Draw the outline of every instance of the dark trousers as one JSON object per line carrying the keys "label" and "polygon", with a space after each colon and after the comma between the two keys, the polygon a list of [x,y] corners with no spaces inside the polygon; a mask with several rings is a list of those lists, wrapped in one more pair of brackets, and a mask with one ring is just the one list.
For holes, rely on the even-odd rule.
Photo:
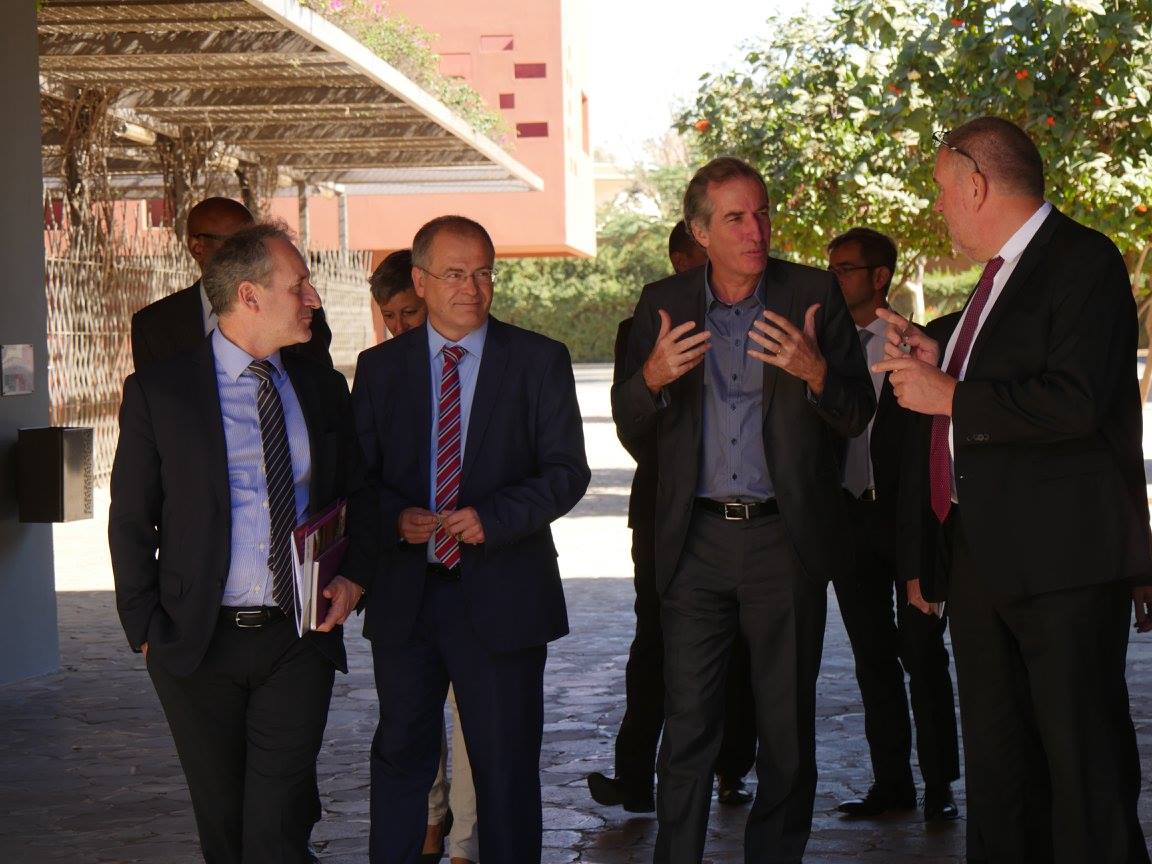
{"label": "dark trousers", "polygon": [[749,647],[759,746],[756,761],[758,789],[745,831],[745,861],[761,864],[801,861],[810,831],[816,783],[814,720],[816,680],[819,670],[826,610],[826,585],[805,575],[779,516],[736,521],[698,511],[693,515],[678,569],[662,598],[661,613],[665,645],[666,721],[659,755],[658,830],[654,861],[663,864],[700,861],[703,855],[710,802],[711,774],[720,746],[725,680],[734,639],[742,633]]}
{"label": "dark trousers", "polygon": [[832,581],[854,656],[856,675],[865,711],[865,729],[876,786],[895,796],[915,791],[910,762],[912,735],[904,676],[907,672],[920,772],[927,787],[949,784],[960,776],[956,711],[947,650],[944,644],[945,620],[908,605],[904,583],[895,579],[896,567],[892,546],[894,539],[880,521],[876,502],[849,501],[856,564],[853,570]]}
{"label": "dark trousers", "polygon": [[[657,747],[664,721],[663,638],[660,620],[660,602],[655,583],[655,551],[654,524],[650,521],[633,528],[632,554],[634,565],[635,608],[636,627],[625,671],[626,706],[616,740],[615,755],[616,777],[629,789],[645,794],[653,788]],[[739,636],[734,642],[728,670],[722,742],[714,770],[727,779],[742,779],[753,766],[756,744],[755,711],[751,688],[748,648],[743,638]]]}
{"label": "dark trousers", "polygon": [[373,642],[373,659],[379,702],[379,723],[371,746],[371,794],[370,861],[374,864],[412,864],[419,861],[427,824],[427,799],[437,771],[440,752],[443,708],[449,682],[453,685],[472,771],[477,803],[478,842],[481,860],[495,864],[529,864],[541,861],[542,815],[539,768],[543,720],[543,675],[546,657],[545,645],[495,655],[485,648],[471,626],[461,584],[432,575],[427,578],[422,606],[411,638],[400,646]]}
{"label": "dark trousers", "polygon": [[219,624],[201,664],[190,676],[178,677],[168,672],[159,661],[149,660],[148,669],[169,724],[190,792],[203,854],[207,864],[234,864],[260,862],[303,864],[308,860],[308,837],[321,815],[315,764],[321,747],[335,673],[334,665],[307,638],[298,639],[293,622],[282,620],[258,629],[239,630]]}
{"label": "dark trousers", "polygon": [[1130,588],[1126,582],[1113,582],[1030,596],[1006,596],[994,590],[974,565],[958,509],[954,509],[946,527],[951,553],[949,604],[965,750],[970,860],[1010,864],[1132,864],[1149,861],[1136,807],[1140,784],[1139,758],[1129,707],[1125,670],[1130,614]]}

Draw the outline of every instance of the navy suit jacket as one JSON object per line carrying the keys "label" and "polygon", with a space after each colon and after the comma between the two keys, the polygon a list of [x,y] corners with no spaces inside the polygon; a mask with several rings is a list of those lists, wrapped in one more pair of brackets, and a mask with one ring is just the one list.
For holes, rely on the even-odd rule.
{"label": "navy suit jacket", "polygon": [[[541,645],[568,633],[567,615],[550,523],[567,512],[582,498],[590,479],[570,357],[563,344],[491,318],[477,378],[464,451],[458,508],[475,507],[487,537],[482,545],[462,545],[461,578],[471,623],[483,643],[494,653]],[[343,574],[367,589],[365,635],[386,644],[401,644],[409,639],[419,611],[426,577],[427,545],[401,542],[397,522],[404,508],[429,506],[432,403],[427,324],[363,352],[359,357],[353,391],[353,412],[364,463],[364,485],[350,501],[349,523],[351,543]]]}
{"label": "navy suit jacket", "polygon": [[[111,478],[111,501],[108,532],[118,611],[128,642],[135,651],[147,641],[150,657],[177,675],[188,675],[200,665],[216,626],[230,563],[231,512],[226,443],[211,339],[201,336],[197,348],[147,365],[126,379],[120,414],[120,433]],[[313,514],[346,494],[351,422],[347,384],[342,374],[313,360],[282,351],[282,359],[302,409],[311,447],[311,479],[308,508]],[[331,632],[306,635],[339,669],[347,671],[341,627]]]}

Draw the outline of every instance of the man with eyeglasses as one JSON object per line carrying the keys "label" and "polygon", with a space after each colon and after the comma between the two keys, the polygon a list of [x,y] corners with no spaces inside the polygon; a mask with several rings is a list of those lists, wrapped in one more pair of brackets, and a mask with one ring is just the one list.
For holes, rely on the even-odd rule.
{"label": "man with eyeglasses", "polygon": [[[874,782],[864,797],[843,801],[837,809],[850,817],[875,818],[889,811],[915,809],[917,798],[910,762],[912,735],[904,676],[908,674],[920,769],[924,782],[924,819],[929,822],[954,820],[959,814],[949,785],[960,776],[954,696],[943,639],[945,618],[920,598],[918,579],[903,582],[897,575],[897,507],[904,436],[911,414],[897,405],[886,375],[871,373],[879,408],[866,430],[846,443],[843,479],[849,518],[849,535],[856,551],[854,567],[832,578],[839,607],[853,651],[856,675],[863,703]],[[876,312],[885,308],[897,261],[897,246],[889,236],[865,227],[856,227],[834,238],[828,245],[829,270],[836,276],[869,364],[883,360],[886,324]]]}
{"label": "man with eyeglasses", "polygon": [[366,466],[364,491],[350,501],[350,549],[343,574],[369,590],[364,635],[371,639],[380,717],[372,745],[370,860],[376,864],[412,864],[419,861],[426,834],[428,792],[438,771],[444,699],[450,682],[456,695],[477,798],[479,861],[538,863],[543,840],[539,767],[543,720],[543,675],[548,643],[568,633],[566,610],[550,523],[570,510],[584,494],[590,479],[570,357],[563,344],[490,317],[495,275],[493,242],[481,224],[461,216],[444,216],[423,225],[412,242],[413,282],[428,311],[426,323],[360,354],[352,399],[356,428]]}
{"label": "man with eyeglasses", "polygon": [[[1045,201],[1042,157],[1027,133],[1007,120],[983,116],[940,137],[933,176],[939,190],[934,208],[943,216],[955,247],[985,267],[978,283],[952,333],[932,335],[885,310],[887,359],[872,368],[888,374],[899,403],[920,415],[909,447],[900,538],[908,572],[921,572],[924,597],[947,603],[959,687],[968,803],[969,861],[1128,864],[1149,860],[1137,812],[1141,772],[1124,675],[1133,602],[1138,631],[1152,630],[1152,545],[1141,442],[1141,404],[1134,366],[1139,328],[1124,259],[1109,238],[1073,221]],[[945,563],[934,571],[923,566],[937,558]]]}
{"label": "man with eyeglasses", "polygon": [[[131,319],[131,342],[134,366],[137,371],[152,363],[196,347],[216,328],[218,320],[199,279],[193,285],[160,299],[137,311]],[[241,203],[227,197],[209,197],[194,205],[188,215],[186,229],[186,246],[202,274],[225,240],[237,232],[254,224],[252,213]],[[301,344],[285,347],[285,351],[333,366],[329,351],[332,335],[321,307],[313,312],[310,340]]]}

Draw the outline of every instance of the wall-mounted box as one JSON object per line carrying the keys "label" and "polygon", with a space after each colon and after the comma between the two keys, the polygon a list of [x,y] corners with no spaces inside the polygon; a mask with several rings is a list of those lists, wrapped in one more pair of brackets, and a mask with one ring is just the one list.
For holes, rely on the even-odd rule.
{"label": "wall-mounted box", "polygon": [[17,446],[17,473],[19,516],[20,522],[64,522],[93,517],[93,429],[86,427],[43,427],[19,429]]}

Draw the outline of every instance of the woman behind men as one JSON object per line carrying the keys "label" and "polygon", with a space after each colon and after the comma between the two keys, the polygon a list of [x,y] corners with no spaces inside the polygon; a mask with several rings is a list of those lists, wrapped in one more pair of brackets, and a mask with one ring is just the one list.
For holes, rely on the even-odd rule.
{"label": "woman behind men", "polygon": [[[444,734],[438,772],[428,798],[428,822],[422,857],[425,862],[438,862],[446,851],[452,864],[472,864],[477,861],[476,802],[470,764],[464,743],[454,691],[449,686],[447,699],[451,709],[453,722],[452,750],[453,756],[452,783],[447,782],[447,740]],[[426,304],[416,293],[413,283],[411,249],[404,249],[389,254],[378,266],[369,279],[373,299],[380,310],[386,329],[393,338],[422,325],[426,316]],[[451,822],[447,821],[449,807],[453,818]],[[450,824],[451,829],[446,840],[445,833]]]}

